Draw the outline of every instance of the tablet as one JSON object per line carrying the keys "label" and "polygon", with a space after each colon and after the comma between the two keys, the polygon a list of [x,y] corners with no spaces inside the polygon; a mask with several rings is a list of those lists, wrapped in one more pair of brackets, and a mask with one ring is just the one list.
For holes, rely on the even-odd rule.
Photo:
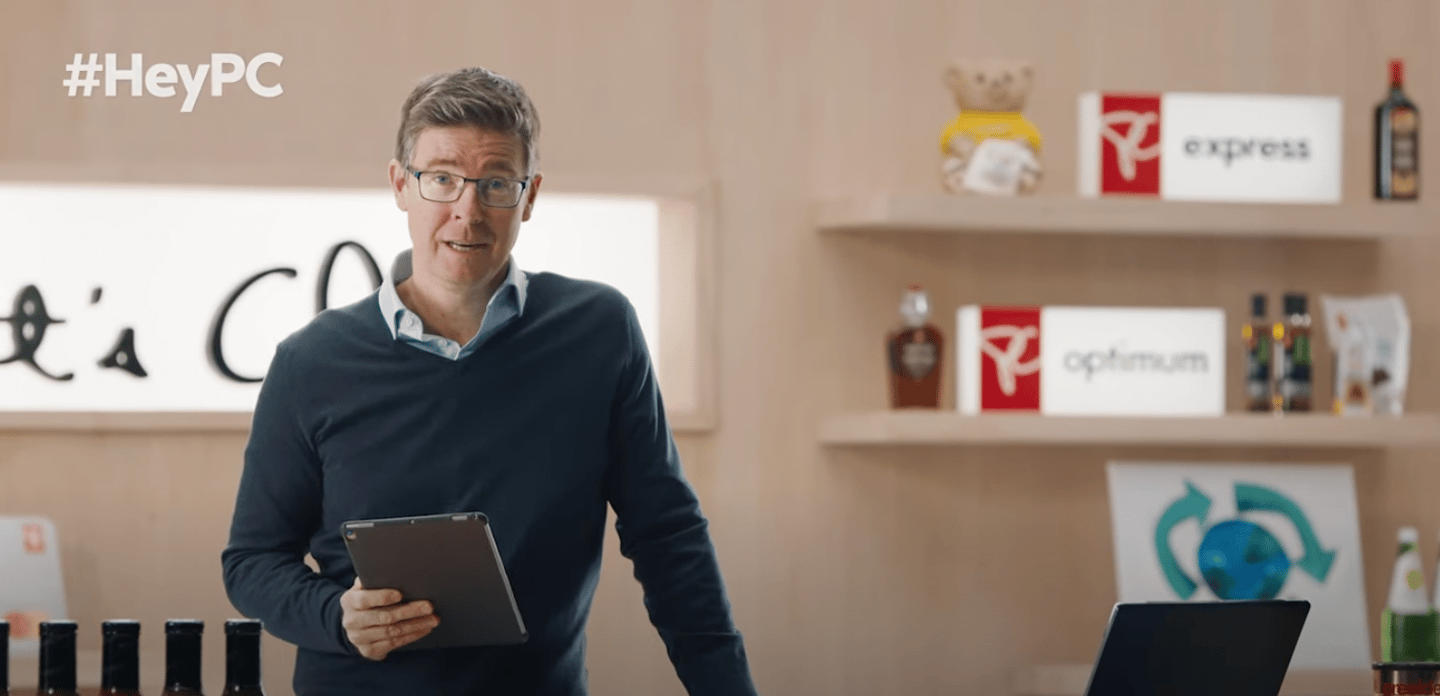
{"label": "tablet", "polygon": [[485,515],[476,511],[407,517],[346,521],[341,533],[363,587],[375,589],[397,589],[406,601],[429,600],[441,622],[430,634],[398,650],[467,646],[511,645],[525,642],[528,636]]}

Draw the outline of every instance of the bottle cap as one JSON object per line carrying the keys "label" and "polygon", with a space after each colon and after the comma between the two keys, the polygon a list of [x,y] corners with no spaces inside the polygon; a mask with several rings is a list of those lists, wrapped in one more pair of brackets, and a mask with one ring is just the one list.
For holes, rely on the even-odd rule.
{"label": "bottle cap", "polygon": [[1301,293],[1286,293],[1283,298],[1284,310],[1286,315],[1306,314],[1307,310],[1307,296]]}
{"label": "bottle cap", "polygon": [[52,620],[39,622],[39,628],[42,639],[46,636],[56,636],[69,634],[74,635],[77,630],[77,623],[72,620]]}
{"label": "bottle cap", "polygon": [[262,631],[262,622],[254,619],[228,619],[225,624],[225,633],[228,635],[260,635]]}
{"label": "bottle cap", "polygon": [[203,620],[189,619],[172,619],[166,621],[165,630],[167,634],[198,634],[203,632],[204,624]]}
{"label": "bottle cap", "polygon": [[1418,544],[1418,530],[1414,527],[1400,527],[1398,534],[1398,539],[1400,543],[1413,543]]}
{"label": "bottle cap", "polygon": [[1251,299],[1251,306],[1252,316],[1256,318],[1262,318],[1266,315],[1267,309],[1267,296],[1261,293],[1255,293]]}
{"label": "bottle cap", "polygon": [[1393,85],[1403,85],[1404,69],[1403,59],[1393,59],[1389,61],[1390,80]]}
{"label": "bottle cap", "polygon": [[139,622],[135,620],[115,619],[102,622],[102,635],[130,635],[139,636],[141,626]]}

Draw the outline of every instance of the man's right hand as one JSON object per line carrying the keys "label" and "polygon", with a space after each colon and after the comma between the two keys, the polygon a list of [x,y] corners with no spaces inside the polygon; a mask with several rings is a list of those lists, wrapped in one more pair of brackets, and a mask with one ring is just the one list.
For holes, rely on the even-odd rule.
{"label": "man's right hand", "polygon": [[433,607],[429,601],[414,601],[401,604],[402,596],[398,591],[391,589],[365,589],[357,577],[352,587],[343,593],[340,600],[343,613],[342,624],[350,641],[366,659],[381,661],[392,651],[428,635],[439,623],[439,618],[433,615]]}

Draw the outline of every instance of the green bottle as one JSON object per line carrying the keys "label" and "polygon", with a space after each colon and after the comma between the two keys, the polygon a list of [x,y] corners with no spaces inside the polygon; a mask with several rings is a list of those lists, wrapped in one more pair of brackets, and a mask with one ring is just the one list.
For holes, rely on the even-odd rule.
{"label": "green bottle", "polygon": [[1418,547],[1418,531],[1413,527],[1402,527],[1398,534],[1398,548],[1389,597],[1381,621],[1381,662],[1427,662],[1440,661],[1440,617],[1427,598]]}

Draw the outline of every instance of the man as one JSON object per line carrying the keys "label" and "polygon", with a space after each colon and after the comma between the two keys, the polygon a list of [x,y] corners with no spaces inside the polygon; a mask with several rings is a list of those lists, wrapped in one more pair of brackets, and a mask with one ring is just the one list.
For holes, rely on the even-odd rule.
{"label": "man", "polygon": [[[227,593],[238,611],[262,620],[271,633],[298,646],[294,685],[299,696],[532,694],[566,696],[586,694],[584,630],[600,568],[607,503],[616,511],[622,553],[633,561],[647,609],[689,694],[754,695],[741,637],[733,624],[715,553],[695,494],[683,476],[636,314],[622,294],[602,284],[519,270],[510,255],[521,223],[530,217],[543,178],[536,170],[539,121],[523,88],[506,78],[476,67],[427,78],[406,99],[389,176],[397,205],[407,213],[412,248],[395,259],[392,275],[375,294],[351,306],[324,312],[278,346],[257,402],[223,567]],[[520,646],[395,650],[428,634],[445,617],[391,589],[360,586],[338,529],[345,520],[474,510],[487,514],[530,639]],[[308,551],[319,573],[304,563]]]}

